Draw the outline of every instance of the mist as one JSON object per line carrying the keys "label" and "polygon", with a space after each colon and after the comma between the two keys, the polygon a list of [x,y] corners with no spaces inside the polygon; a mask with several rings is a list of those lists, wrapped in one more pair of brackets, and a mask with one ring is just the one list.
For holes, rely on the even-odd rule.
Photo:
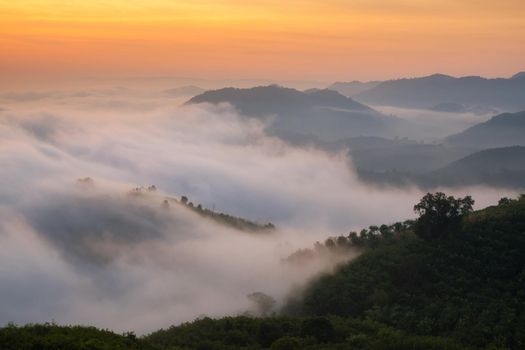
{"label": "mist", "polygon": [[[254,308],[245,295],[255,292],[267,293],[281,303],[289,291],[320,272],[332,269],[339,259],[321,260],[306,266],[291,266],[281,261],[297,249],[309,247],[316,241],[374,224],[391,223],[414,217],[412,207],[423,194],[418,188],[376,188],[360,183],[346,154],[330,154],[311,147],[294,147],[266,134],[264,121],[245,118],[228,105],[181,106],[182,98],[172,99],[159,88],[139,89],[110,86],[58,91],[34,91],[0,94],[0,294],[0,323],[56,322],[62,324],[89,324],[121,331],[133,330],[142,333],[202,317],[240,314]],[[182,196],[205,207],[259,222],[273,222],[278,229],[271,233],[247,233],[207,220],[173,201],[168,208],[162,206],[163,199]],[[455,195],[473,195],[478,209],[494,203],[501,197],[516,195],[508,190],[477,187],[442,190]],[[129,195],[131,188],[155,185],[158,191],[138,196]],[[94,186],[79,185],[77,178],[93,178]],[[456,121],[465,125],[474,121],[474,115]]]}
{"label": "mist", "polygon": [[446,137],[450,135],[466,129],[476,124],[484,122],[488,120],[499,112],[492,110],[486,110],[475,112],[468,111],[464,112],[443,112],[424,109],[393,107],[391,106],[373,106],[373,108],[388,115],[394,115],[400,118],[411,122],[410,128],[400,131],[400,135],[418,141],[439,143]]}

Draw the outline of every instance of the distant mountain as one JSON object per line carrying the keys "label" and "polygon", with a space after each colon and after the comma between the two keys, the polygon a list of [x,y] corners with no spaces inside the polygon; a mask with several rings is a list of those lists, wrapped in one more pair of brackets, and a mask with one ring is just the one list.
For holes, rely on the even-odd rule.
{"label": "distant mountain", "polygon": [[525,147],[519,146],[499,148],[485,150],[475,153],[456,161],[445,167],[427,174],[421,178],[421,183],[427,186],[450,186],[483,185],[498,186],[510,188],[525,188]]}
{"label": "distant mountain", "polygon": [[490,148],[512,146],[517,145],[521,145],[525,146],[525,111],[517,113],[506,113],[495,116],[486,122],[475,125],[460,133],[448,137],[445,142],[449,144],[480,148]]}
{"label": "distant mountain", "polygon": [[393,173],[411,175],[423,173],[438,169],[447,165],[452,162],[471,154],[473,150],[463,147],[448,145],[419,143],[414,141],[400,139],[393,140],[375,137],[357,137],[338,142],[339,147],[344,147],[348,148],[354,166],[361,175],[369,174],[370,172]]}
{"label": "distant mountain", "polygon": [[386,116],[365,105],[331,90],[309,90],[304,92],[289,88],[272,85],[247,89],[227,88],[206,92],[190,99],[186,104],[210,103],[212,104],[229,103],[244,115],[257,118],[273,117],[269,130],[279,135],[292,134],[313,136],[325,141],[329,141],[361,135],[372,136],[391,136],[396,134],[396,130],[402,129],[405,122],[397,118]]}
{"label": "distant mountain", "polygon": [[194,96],[202,93],[206,90],[197,86],[191,85],[187,85],[189,86],[182,86],[165,90],[163,91],[165,95],[167,95],[173,97],[190,96]]}
{"label": "distant mountain", "polygon": [[382,82],[378,81],[363,82],[357,81],[350,82],[336,82],[329,86],[327,89],[333,90],[338,92],[346,96],[350,97],[370,89],[380,84]]}
{"label": "distant mountain", "polygon": [[274,85],[244,89],[236,88],[226,88],[215,90],[207,91],[190,99],[187,103],[211,103],[215,104],[227,102],[231,104],[242,113],[251,116],[260,116],[305,110],[316,107],[328,107],[369,112],[373,110],[365,105],[361,104],[334,91],[328,90],[313,89],[302,92],[295,89],[282,87]]}
{"label": "distant mountain", "polygon": [[525,188],[525,147],[521,146],[494,148],[481,151],[459,145],[441,144],[425,144],[407,140],[391,140],[374,137],[358,137],[329,144],[335,150],[348,149],[352,164],[361,180],[368,183],[381,186],[411,186],[416,185],[426,190],[444,186],[458,186],[481,185],[510,188]]}
{"label": "distant mountain", "polygon": [[361,102],[374,105],[385,105],[409,108],[420,108],[427,109],[440,104],[458,104],[466,106],[478,106],[489,107],[511,112],[525,110],[525,84],[524,73],[519,73],[508,79],[501,78],[490,79],[474,76],[456,78],[450,76],[439,74],[419,78],[392,80],[383,82],[371,88],[353,95],[355,99]]}
{"label": "distant mountain", "polygon": [[520,72],[516,74],[514,76],[513,75],[511,79],[525,79],[525,71],[521,72]]}

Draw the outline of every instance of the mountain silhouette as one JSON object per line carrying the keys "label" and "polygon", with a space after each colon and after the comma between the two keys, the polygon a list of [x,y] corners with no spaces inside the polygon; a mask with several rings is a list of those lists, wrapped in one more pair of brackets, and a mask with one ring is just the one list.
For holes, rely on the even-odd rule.
{"label": "mountain silhouette", "polygon": [[421,178],[421,183],[427,186],[454,186],[477,185],[486,185],[511,188],[525,188],[525,147],[521,146],[497,148],[480,151],[453,162],[447,166],[427,174]]}
{"label": "mountain silhouette", "polygon": [[518,145],[525,145],[525,111],[515,113],[506,113],[495,116],[486,122],[475,125],[458,134],[452,135],[445,139],[446,143],[470,147],[483,148],[490,148],[511,146]]}
{"label": "mountain silhouette", "polygon": [[205,92],[190,99],[186,104],[197,104],[204,103],[215,104],[226,103],[230,104],[241,114],[249,117],[260,118],[267,118],[270,122],[269,131],[282,135],[307,135],[314,136],[322,140],[331,141],[356,136],[392,136],[396,130],[402,128],[405,122],[395,117],[386,116],[371,108],[335,91],[326,89],[322,90],[313,89],[305,92],[274,85],[244,89],[234,88],[226,88]]}
{"label": "mountain silhouette", "polygon": [[[479,106],[495,108],[503,111],[514,112],[525,109],[525,72],[521,72],[508,79],[503,78],[489,79],[477,76],[457,77],[440,74],[436,74],[425,77],[384,81],[370,88],[351,95],[358,101],[373,105],[386,105],[409,108],[419,108],[426,109],[443,104],[457,104],[467,106]],[[341,82],[330,87],[345,94],[345,89],[341,87]]]}

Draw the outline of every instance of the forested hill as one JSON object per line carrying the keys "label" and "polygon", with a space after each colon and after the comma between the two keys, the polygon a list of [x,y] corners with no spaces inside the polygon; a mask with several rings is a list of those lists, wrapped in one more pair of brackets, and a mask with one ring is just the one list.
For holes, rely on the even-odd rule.
{"label": "forested hill", "polygon": [[205,208],[200,204],[192,204],[186,196],[182,196],[180,200],[172,198],[168,198],[165,203],[175,202],[195,212],[205,218],[210,219],[218,223],[235,228],[242,231],[253,232],[268,232],[272,231],[276,228],[271,222],[265,223],[260,223],[224,213]]}
{"label": "forested hill", "polygon": [[0,349],[131,349],[166,350],[201,349],[328,349],[397,350],[525,349],[525,194],[518,199],[502,198],[498,205],[472,212],[473,201],[470,197],[456,198],[437,193],[427,195],[413,208],[420,216],[417,220],[380,226],[325,241],[327,249],[351,250],[357,247],[363,252],[358,258],[341,266],[334,272],[319,277],[291,298],[278,316],[259,318],[240,316],[215,319],[206,318],[155,332],[139,339],[132,332],[122,335],[87,327],[61,327],[51,324],[20,327],[8,326],[0,329]]}
{"label": "forested hill", "polygon": [[[375,246],[350,263],[338,269],[336,273],[321,277],[307,289],[301,299],[289,305],[289,311],[301,315],[325,315],[329,314],[373,320],[407,332],[414,335],[430,335],[447,337],[471,346],[517,349],[525,349],[525,196],[518,200],[501,199],[500,205],[484,209],[462,217],[457,225],[448,226],[450,215],[437,216],[428,220],[420,218],[415,226],[394,235],[383,235]],[[447,208],[442,202],[432,208]]]}
{"label": "forested hill", "polygon": [[[144,187],[137,187],[128,192],[128,195],[135,197],[152,197],[160,201],[163,208],[167,210],[173,205],[181,206],[196,213],[203,218],[211,220],[219,224],[243,231],[248,232],[270,232],[275,230],[275,225],[270,222],[262,223],[250,220],[236,216],[203,207],[201,204],[195,204],[186,196],[182,196],[178,199],[170,196],[164,196],[157,194],[157,189],[155,185]],[[90,177],[78,180],[81,184],[92,183],[94,182]]]}

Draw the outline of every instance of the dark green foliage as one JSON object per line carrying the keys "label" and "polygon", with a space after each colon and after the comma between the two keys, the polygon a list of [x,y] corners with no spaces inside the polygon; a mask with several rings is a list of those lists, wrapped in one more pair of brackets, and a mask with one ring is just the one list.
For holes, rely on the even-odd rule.
{"label": "dark green foliage", "polygon": [[303,345],[303,339],[297,337],[283,336],[272,343],[271,348],[273,350],[297,350],[302,349]]}
{"label": "dark green foliage", "polygon": [[304,293],[302,301],[288,308],[300,315],[322,315],[333,314],[341,316],[375,320],[412,334],[450,337],[464,344],[479,346],[498,346],[502,348],[525,349],[525,199],[522,195],[519,200],[504,200],[501,205],[490,207],[463,217],[459,231],[445,239],[428,241],[406,232],[403,239],[385,240],[381,238],[375,249],[368,249],[360,257],[340,268],[334,274],[321,276]]}
{"label": "dark green foliage", "polygon": [[[456,199],[439,193],[425,196],[417,207],[422,213],[420,220],[377,226],[326,240],[325,244],[317,243],[312,252],[346,252],[350,249],[357,249],[363,252],[358,258],[338,268],[335,273],[323,275],[306,288],[300,298],[289,302],[283,312],[290,316],[258,318],[241,316],[216,319],[206,318],[161,330],[144,337],[136,337],[134,333],[117,334],[91,327],[61,327],[50,324],[0,327],[0,350],[110,350],[173,350],[200,349],[204,350],[263,349],[285,350],[308,349],[404,350],[525,349],[525,196],[515,199],[501,198],[499,205],[470,213],[472,201],[469,197]],[[441,225],[441,221],[423,221],[426,214],[438,215],[443,212],[458,221],[452,227],[454,234],[445,234],[434,230],[433,225]],[[415,229],[430,229],[434,233],[420,233],[420,237],[433,237],[439,232],[439,239],[422,239],[414,233]],[[260,293],[253,293],[257,300],[269,301]]]}
{"label": "dark green foliage", "polygon": [[469,195],[464,198],[455,198],[452,196],[447,196],[441,192],[435,193],[428,193],[423,197],[419,203],[414,206],[414,209],[420,216],[415,225],[415,233],[420,237],[427,240],[438,239],[442,239],[457,232],[460,228],[461,221],[462,217],[472,212],[474,201]]}
{"label": "dark green foliage", "polygon": [[30,325],[19,327],[11,325],[0,329],[0,349],[5,350],[142,350],[155,349],[143,341],[136,338],[133,333],[127,333],[122,336],[106,330],[99,330],[93,327],[71,326],[59,326],[52,324],[45,324],[41,325]]}
{"label": "dark green foliage", "polygon": [[322,343],[333,342],[335,339],[335,331],[333,326],[331,322],[327,319],[323,317],[319,317],[317,318],[307,319],[302,322],[301,329],[301,336],[306,338],[307,337],[312,337],[318,342]]}
{"label": "dark green foliage", "polygon": [[367,229],[363,229],[358,233],[353,231],[348,234],[329,238],[325,240],[324,244],[317,241],[312,249],[307,248],[298,250],[287,257],[284,261],[291,263],[303,263],[324,255],[331,254],[340,254],[347,255],[352,252],[360,252],[367,249],[374,249],[381,245],[393,244],[398,240],[406,238],[407,235],[411,235],[411,231],[415,222],[412,220],[407,220],[403,222],[397,222],[391,225],[371,226]]}
{"label": "dark green foliage", "polygon": [[148,336],[143,340],[160,349],[223,349],[227,350],[240,349],[262,349],[285,350],[308,349],[312,350],[327,349],[384,350],[389,349],[410,350],[445,349],[451,350],[468,349],[449,339],[429,336],[412,336],[405,333],[368,320],[360,321],[351,318],[345,319],[337,317],[295,318],[265,318],[230,317],[216,320],[206,319],[196,321],[156,332]]}

